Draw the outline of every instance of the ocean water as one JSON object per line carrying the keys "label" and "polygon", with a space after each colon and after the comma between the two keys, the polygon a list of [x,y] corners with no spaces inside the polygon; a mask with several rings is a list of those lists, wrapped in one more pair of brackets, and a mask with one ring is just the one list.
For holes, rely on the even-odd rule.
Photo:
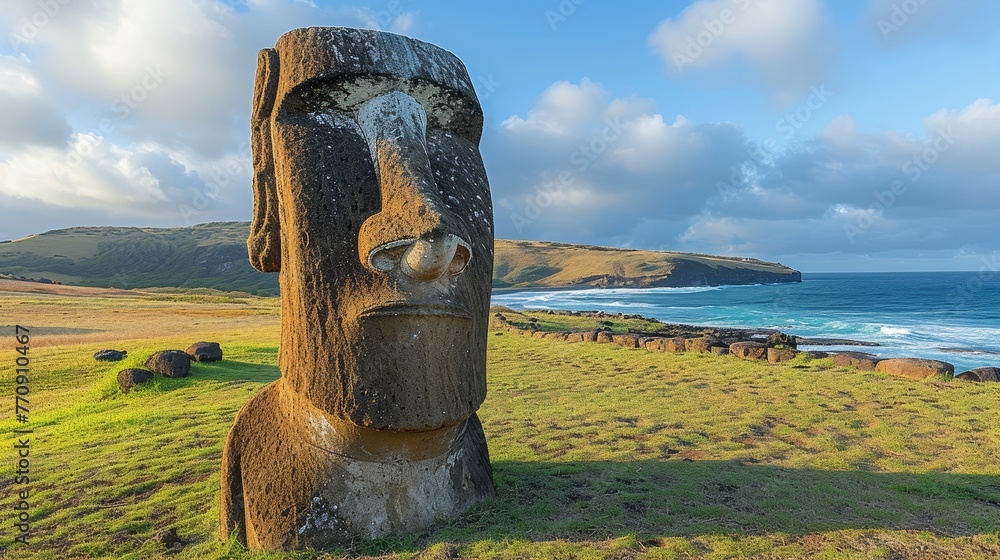
{"label": "ocean water", "polygon": [[492,303],[518,309],[599,310],[654,317],[664,322],[727,327],[770,328],[805,337],[845,338],[880,343],[874,348],[836,346],[814,347],[820,350],[850,350],[867,351],[884,357],[907,356],[944,360],[956,365],[956,374],[975,367],[1000,366],[1000,272],[986,270],[978,272],[803,274],[803,282],[790,284],[678,288],[494,291]]}

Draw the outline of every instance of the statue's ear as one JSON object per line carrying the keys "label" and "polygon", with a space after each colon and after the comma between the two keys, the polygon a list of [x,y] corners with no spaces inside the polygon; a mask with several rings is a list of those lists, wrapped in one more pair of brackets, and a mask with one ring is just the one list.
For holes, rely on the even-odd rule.
{"label": "statue's ear", "polygon": [[281,264],[281,235],[274,158],[271,135],[271,116],[274,108],[279,74],[279,60],[275,49],[264,49],[259,52],[251,122],[251,136],[254,172],[253,183],[254,203],[253,218],[247,243],[251,265],[261,272],[279,272]]}

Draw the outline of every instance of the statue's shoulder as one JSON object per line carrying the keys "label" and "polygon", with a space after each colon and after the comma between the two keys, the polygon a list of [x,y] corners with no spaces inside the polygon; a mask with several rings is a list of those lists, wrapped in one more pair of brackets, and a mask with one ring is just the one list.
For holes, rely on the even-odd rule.
{"label": "statue's shoulder", "polygon": [[241,442],[249,438],[255,439],[273,432],[275,425],[284,416],[282,412],[281,385],[280,380],[265,386],[262,390],[243,405],[237,413],[227,441],[227,446],[233,446],[242,447]]}

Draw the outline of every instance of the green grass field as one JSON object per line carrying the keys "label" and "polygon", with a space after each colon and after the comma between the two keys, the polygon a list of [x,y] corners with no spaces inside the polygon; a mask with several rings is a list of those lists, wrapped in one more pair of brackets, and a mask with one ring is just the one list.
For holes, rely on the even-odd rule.
{"label": "green grass field", "polygon": [[[247,298],[166,301],[161,294],[129,296],[127,313],[110,316],[121,300],[2,292],[0,354],[6,412],[1,423],[0,491],[5,514],[0,537],[0,557],[15,559],[117,558],[244,559],[375,557],[412,558],[996,558],[1000,550],[1000,384],[976,384],[959,380],[919,382],[834,367],[828,360],[798,360],[781,367],[701,354],[655,354],[603,344],[578,344],[491,333],[489,344],[489,393],[480,413],[490,445],[499,497],[423,533],[357,544],[348,550],[277,555],[256,554],[217,540],[220,456],[224,439],[239,406],[280,374],[276,367],[278,330],[275,300]],[[180,348],[206,338],[221,342],[227,358],[218,364],[194,364],[190,379],[163,379],[122,396],[114,375],[159,349]],[[15,501],[13,428],[31,428],[31,544],[16,544],[11,518]],[[31,341],[30,423],[14,422],[15,323],[37,330]],[[87,339],[57,338],[64,316],[92,326]],[[130,350],[125,363],[95,363],[91,353],[105,347]],[[154,537],[172,527],[186,543],[179,551],[169,551]]]}

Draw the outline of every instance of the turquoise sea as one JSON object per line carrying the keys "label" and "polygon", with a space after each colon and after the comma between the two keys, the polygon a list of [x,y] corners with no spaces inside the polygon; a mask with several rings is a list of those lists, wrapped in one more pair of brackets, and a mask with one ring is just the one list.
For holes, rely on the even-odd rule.
{"label": "turquoise sea", "polygon": [[835,346],[814,349],[837,350],[865,350],[881,356],[910,356],[944,360],[956,365],[956,373],[980,366],[1000,366],[1000,271],[986,267],[978,272],[880,273],[804,273],[802,283],[765,285],[677,288],[494,291],[492,303],[519,309],[601,310],[654,317],[665,322],[712,326],[770,328],[805,337],[846,338],[880,343],[880,347],[867,349]]}

